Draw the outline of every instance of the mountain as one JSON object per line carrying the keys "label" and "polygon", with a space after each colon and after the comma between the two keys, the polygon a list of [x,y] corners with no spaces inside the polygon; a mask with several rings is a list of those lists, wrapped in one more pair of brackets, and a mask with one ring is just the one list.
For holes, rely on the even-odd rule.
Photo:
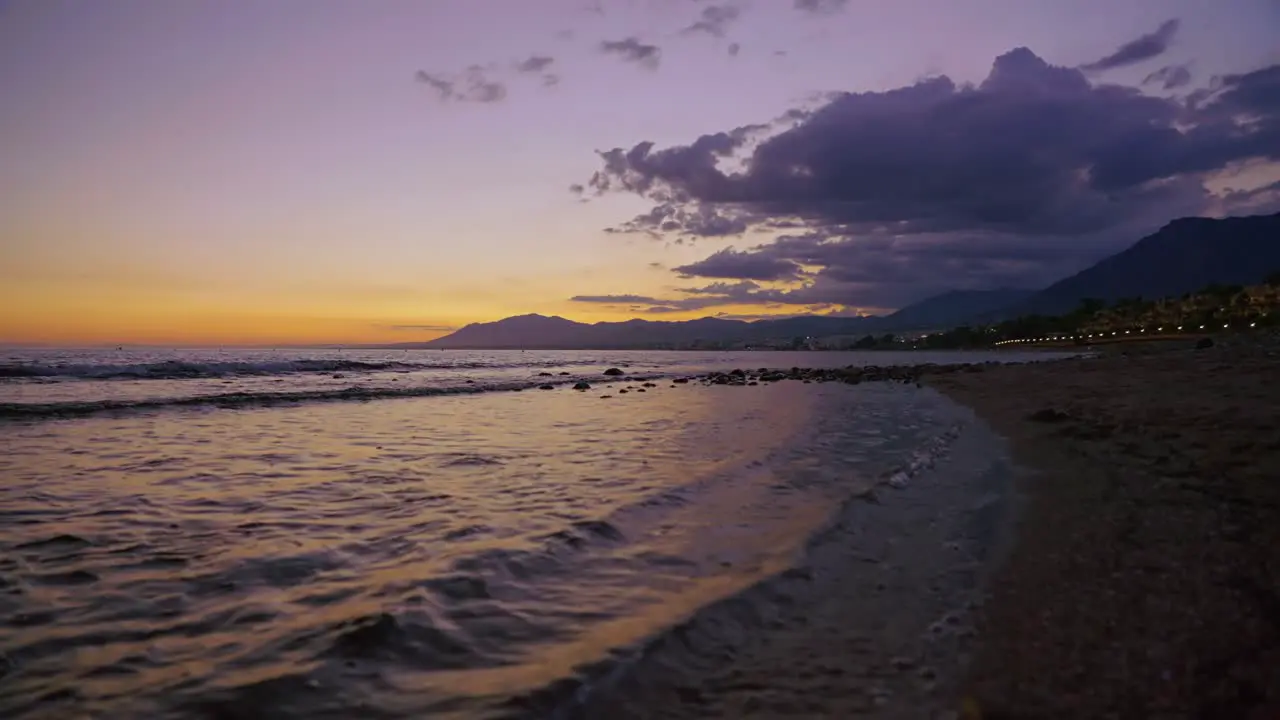
{"label": "mountain", "polygon": [[495,322],[470,324],[447,336],[423,343],[400,344],[396,347],[448,349],[610,349],[689,346],[697,342],[714,343],[789,341],[796,337],[864,334],[877,328],[882,319],[878,317],[847,317],[813,316],[749,322],[708,317],[689,321],[652,321],[637,319],[620,322],[579,323],[562,318],[532,314],[506,318]]}
{"label": "mountain", "polygon": [[807,316],[750,322],[709,317],[678,322],[635,319],[622,322],[579,323],[563,318],[530,314],[468,325],[450,335],[425,343],[405,343],[394,347],[472,349],[611,349],[661,347],[687,347],[696,343],[737,343],[790,342],[793,338],[866,335],[911,330],[937,330],[969,323],[992,322],[1027,314],[1059,314],[1071,311],[1086,297],[1110,301],[1133,296],[1155,299],[1197,291],[1211,284],[1256,284],[1280,268],[1280,213],[1269,215],[1220,219],[1178,218],[1127,249],[1041,291],[1006,289],[983,291],[950,291],[903,308],[890,315],[861,317]]}
{"label": "mountain", "polygon": [[557,316],[548,317],[536,314],[528,314],[506,318],[493,322],[469,324],[449,335],[427,343],[413,343],[413,347],[442,348],[539,348],[572,347],[576,342],[583,324]]}
{"label": "mountain", "polygon": [[1197,291],[1211,284],[1247,285],[1262,282],[1267,275],[1280,269],[1280,213],[1275,214],[1217,219],[1193,217],[1177,219],[1123,251],[1054,284],[1020,303],[1012,305],[1000,314],[1005,317],[1033,314],[1052,315],[1074,310],[1084,298],[1096,298],[1110,301],[1130,297],[1157,299]]}
{"label": "mountain", "polygon": [[937,295],[901,309],[885,317],[884,325],[895,330],[944,329],[969,323],[980,317],[1020,303],[1035,294],[1035,290],[1004,288],[993,290],[956,290]]}

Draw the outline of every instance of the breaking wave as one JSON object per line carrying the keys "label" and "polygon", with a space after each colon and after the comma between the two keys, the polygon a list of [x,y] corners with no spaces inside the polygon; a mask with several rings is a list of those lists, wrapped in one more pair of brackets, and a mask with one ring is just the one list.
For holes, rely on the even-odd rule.
{"label": "breaking wave", "polygon": [[56,364],[22,363],[0,364],[0,380],[29,379],[150,380],[169,380],[345,372],[351,373],[400,371],[407,372],[430,370],[459,370],[488,368],[547,367],[564,365],[589,364],[593,361],[551,361],[539,363],[450,362],[446,363],[385,361],[379,362],[331,359],[297,359],[261,362],[234,361],[230,362],[194,362],[174,360],[134,364]]}
{"label": "breaking wave", "polygon": [[[368,400],[474,394],[489,392],[516,392],[550,385],[558,387],[570,384],[572,380],[539,378],[535,381],[517,381],[498,383],[406,388],[376,387],[367,388],[354,386],[338,390],[327,389],[271,392],[237,392],[202,395],[122,400],[111,399],[44,403],[0,403],[0,419],[35,419],[86,416],[100,414],[188,407],[232,408],[278,406],[304,402]],[[642,379],[653,379],[658,376],[650,375]]]}

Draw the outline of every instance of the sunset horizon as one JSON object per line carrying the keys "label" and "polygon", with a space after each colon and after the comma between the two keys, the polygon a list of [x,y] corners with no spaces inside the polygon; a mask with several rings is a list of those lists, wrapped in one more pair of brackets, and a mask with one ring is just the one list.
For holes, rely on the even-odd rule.
{"label": "sunset horizon", "polygon": [[[885,313],[947,290],[1044,286],[1121,249],[1178,216],[1248,214],[1276,207],[1280,167],[1264,140],[1227,139],[1231,124],[1280,61],[1266,31],[1278,11],[1266,2],[1244,2],[1231,17],[1194,3],[1139,2],[1082,13],[988,1],[966,9],[870,8],[843,2],[699,4],[671,0],[525,5],[496,1],[446,7],[394,1],[369,12],[339,1],[238,8],[207,2],[170,5],[127,0],[99,4],[12,2],[0,7],[0,89],[24,101],[0,109],[0,179],[10,191],[0,198],[0,344],[372,344],[431,340],[470,323],[536,312],[582,322]],[[1061,107],[1075,108],[1043,135],[1017,129]],[[1199,124],[1199,136],[1136,135]],[[495,30],[487,10],[507,19]]]}
{"label": "sunset horizon", "polygon": [[1280,718],[1280,125],[1280,0],[87,0],[0,0],[0,528],[0,718],[137,720],[896,718]]}

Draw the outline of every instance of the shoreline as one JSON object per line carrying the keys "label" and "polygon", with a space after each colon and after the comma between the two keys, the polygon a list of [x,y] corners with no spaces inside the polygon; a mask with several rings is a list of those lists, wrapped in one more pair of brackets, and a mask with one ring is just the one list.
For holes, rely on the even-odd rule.
{"label": "shoreline", "polygon": [[927,378],[927,383],[970,409],[1011,442],[1015,460],[1027,471],[1018,474],[1019,490],[1027,499],[1010,555],[993,578],[991,599],[979,618],[979,648],[964,688],[980,718],[1150,717],[1272,719],[1280,713],[1280,482],[1280,393],[1274,380],[1280,367],[1280,345],[1270,336],[1197,350],[1185,346],[1037,364],[1000,366],[976,376],[957,374]]}
{"label": "shoreline", "polygon": [[947,419],[946,426],[903,463],[860,490],[847,494],[823,524],[815,529],[791,566],[702,607],[677,624],[663,629],[636,649],[594,668],[583,668],[579,678],[518,699],[512,713],[501,718],[574,720],[605,716],[621,720],[774,717],[945,717],[964,677],[965,662],[974,642],[973,624],[993,562],[1006,551],[1011,520],[1012,471],[1007,444],[966,407],[926,389]]}
{"label": "shoreline", "polygon": [[[623,678],[622,698],[602,697],[601,704],[564,708],[559,702],[582,687],[571,682],[506,708],[516,717],[546,717],[544,710],[561,706],[564,717],[956,717],[962,696],[982,710],[965,719],[1096,717],[1276,718],[1253,712],[1280,709],[1280,565],[1280,483],[1280,393],[1274,380],[1280,359],[1280,336],[1222,340],[1209,348],[1132,346],[1129,351],[1007,364],[996,361],[963,364],[731,370],[670,377],[670,393],[683,386],[730,385],[725,398],[787,380],[816,383],[916,385],[884,390],[937,401],[954,434],[936,452],[880,475],[873,490],[847,493],[797,565],[698,613],[664,635],[647,672]],[[597,406],[599,392],[642,393],[655,387],[643,374],[615,371],[581,400]],[[827,433],[857,422],[868,406],[843,402],[847,415]],[[580,678],[591,684],[605,668],[582,668]],[[556,378],[547,390],[572,382]]]}
{"label": "shoreline", "polygon": [[[1272,379],[1280,368],[1280,336],[1237,337],[1199,350],[1191,344],[1138,345],[1050,362],[829,369],[707,374],[691,378],[698,383],[739,385],[785,379],[813,382],[897,382],[932,388],[964,408],[1005,443],[1013,461],[1003,525],[985,548],[978,598],[972,604],[972,644],[953,645],[950,659],[931,655],[928,673],[950,662],[961,669],[954,685],[939,671],[933,688],[878,695],[885,683],[923,667],[910,657],[887,668],[867,668],[855,620],[833,625],[831,597],[807,595],[790,623],[770,619],[743,641],[748,653],[728,653],[715,674],[737,678],[737,683],[650,684],[627,709],[626,717],[827,717],[854,716],[988,720],[1096,717],[1227,718],[1273,720],[1280,715],[1280,485],[1280,388]],[[855,592],[862,579],[847,567],[843,577],[823,587],[827,594]],[[901,501],[862,503],[860,518]],[[904,539],[929,533],[906,528]]]}

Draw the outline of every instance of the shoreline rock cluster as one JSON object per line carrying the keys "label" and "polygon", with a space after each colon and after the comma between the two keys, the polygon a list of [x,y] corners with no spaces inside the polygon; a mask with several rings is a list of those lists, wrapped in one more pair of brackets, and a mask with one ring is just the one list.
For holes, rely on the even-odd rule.
{"label": "shoreline rock cluster", "polygon": [[[738,368],[728,371],[718,371],[672,378],[672,386],[693,383],[706,385],[754,386],[788,380],[810,383],[842,382],[848,384],[857,384],[865,382],[899,382],[905,384],[919,384],[925,376],[983,372],[987,367],[1000,364],[993,362],[978,363],[901,365],[897,366],[848,366],[841,368],[761,368],[750,370]],[[657,379],[653,377],[627,376],[617,368],[610,368],[603,373],[616,381],[639,382]],[[586,390],[591,387],[587,382],[578,382],[573,389]]]}

